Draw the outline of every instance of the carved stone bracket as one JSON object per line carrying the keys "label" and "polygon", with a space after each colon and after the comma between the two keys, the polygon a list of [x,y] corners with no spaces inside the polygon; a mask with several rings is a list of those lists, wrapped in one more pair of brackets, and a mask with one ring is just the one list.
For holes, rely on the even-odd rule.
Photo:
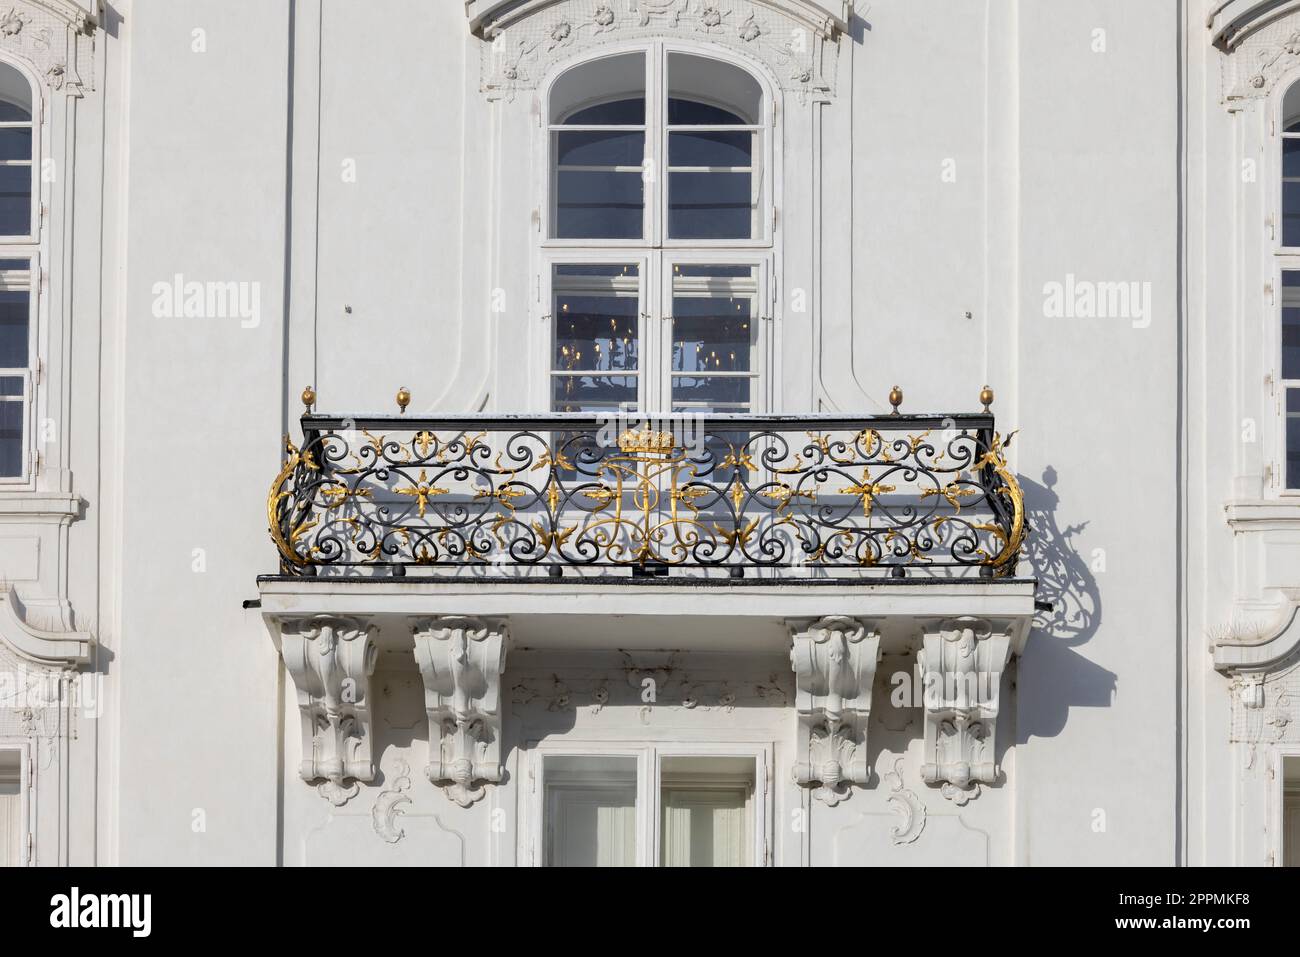
{"label": "carved stone bracket", "polygon": [[425,704],[429,726],[429,762],[425,772],[432,783],[444,787],[449,798],[466,808],[484,796],[486,783],[500,783],[502,776],[500,749],[501,729],[501,679],[507,654],[508,634],[504,623],[457,617],[443,617],[418,622],[415,627],[415,655],[425,686]]}
{"label": "carved stone bracket", "polygon": [[792,629],[791,663],[796,676],[796,761],[793,774],[798,785],[816,788],[813,796],[832,806],[851,795],[851,786],[865,786],[870,778],[866,747],[873,681],[880,653],[878,632],[867,624],[849,617],[826,617],[804,628]]}
{"label": "carved stone bracket", "polygon": [[343,804],[358,792],[356,781],[370,782],[374,776],[370,677],[377,662],[377,648],[373,639],[373,629],[352,618],[322,616],[282,623],[282,656],[297,692],[302,732],[302,760],[299,773],[305,782],[321,781],[318,792],[336,806]]}
{"label": "carved stone bracket", "polygon": [[921,775],[925,784],[940,786],[942,795],[960,806],[978,795],[980,785],[996,782],[995,735],[1001,680],[1012,653],[1012,636],[996,631],[986,620],[964,617],[926,623],[918,661],[923,684],[924,745]]}

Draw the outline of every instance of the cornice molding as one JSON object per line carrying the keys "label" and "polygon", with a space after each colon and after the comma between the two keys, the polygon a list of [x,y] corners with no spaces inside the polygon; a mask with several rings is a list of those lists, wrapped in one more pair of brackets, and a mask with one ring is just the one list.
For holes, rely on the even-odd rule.
{"label": "cornice molding", "polygon": [[485,41],[481,46],[480,89],[491,100],[512,101],[521,90],[536,90],[550,71],[585,54],[625,44],[665,38],[720,50],[765,68],[771,80],[803,101],[829,97],[834,93],[840,37],[846,32],[852,7],[847,0],[828,6],[825,0],[545,0],[470,0],[466,8],[472,30]]}
{"label": "cornice molding", "polygon": [[1206,25],[1210,32],[1213,44],[1227,51],[1232,51],[1253,32],[1274,21],[1300,9],[1300,0],[1221,0],[1208,16]]}
{"label": "cornice molding", "polygon": [[[828,39],[835,39],[841,32],[847,32],[853,12],[853,0],[751,0],[754,4],[782,14],[795,20]],[[564,0],[464,0],[471,33],[489,40],[498,32],[518,22],[564,2]],[[610,2],[611,8],[625,5],[629,11],[644,17],[660,12],[687,12],[693,4],[703,9],[714,5],[705,0],[622,0],[617,4]],[[601,3],[592,2],[593,13]]]}
{"label": "cornice molding", "polygon": [[13,587],[0,594],[0,641],[6,644],[22,657],[40,664],[59,664],[70,666],[89,662],[94,643],[89,633],[74,631],[58,631],[36,628],[29,624],[20,610],[24,607]]}

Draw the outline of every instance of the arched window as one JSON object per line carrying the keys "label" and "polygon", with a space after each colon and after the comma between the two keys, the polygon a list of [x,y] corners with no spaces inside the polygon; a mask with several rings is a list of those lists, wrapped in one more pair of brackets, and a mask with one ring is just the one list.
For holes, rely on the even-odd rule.
{"label": "arched window", "polygon": [[550,85],[547,103],[549,171],[543,245],[552,324],[548,404],[556,411],[636,410],[658,412],[742,412],[763,410],[766,296],[773,223],[770,195],[771,102],[762,83],[745,68],[692,52],[654,45],[589,61],[565,71]]}
{"label": "arched window", "polygon": [[33,87],[24,73],[8,63],[0,62],[0,482],[26,482],[31,473],[30,448],[32,395],[35,382],[36,295],[38,266],[34,191],[39,110]]}

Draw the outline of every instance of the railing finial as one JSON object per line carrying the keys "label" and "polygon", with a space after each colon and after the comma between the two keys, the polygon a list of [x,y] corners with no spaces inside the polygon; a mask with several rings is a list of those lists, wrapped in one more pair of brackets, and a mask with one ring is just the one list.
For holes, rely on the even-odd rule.
{"label": "railing finial", "polygon": [[994,391],[986,384],[980,393],[979,397],[979,401],[983,404],[985,413],[991,413],[991,406],[995,398]]}
{"label": "railing finial", "polygon": [[900,387],[895,385],[889,394],[889,401],[893,408],[893,415],[900,415],[899,408],[903,400],[904,396]]}
{"label": "railing finial", "polygon": [[396,395],[396,400],[401,414],[404,414],[411,401],[411,393],[405,386],[401,386]]}
{"label": "railing finial", "polygon": [[301,400],[305,407],[306,413],[311,413],[316,402],[317,397],[314,389],[310,384],[303,389],[301,396]]}

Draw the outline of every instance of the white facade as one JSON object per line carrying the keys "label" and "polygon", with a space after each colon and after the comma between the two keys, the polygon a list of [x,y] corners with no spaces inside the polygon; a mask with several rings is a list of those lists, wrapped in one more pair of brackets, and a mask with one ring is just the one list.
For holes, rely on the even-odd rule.
{"label": "white facade", "polygon": [[[1300,2],[1256,0],[847,0],[119,0],[13,0],[0,31],[0,230],[29,210],[31,230],[0,237],[0,364],[0,413],[0,859],[9,864],[260,864],[1283,865],[1300,842],[1300,501],[1287,472],[1289,273],[1300,270],[1300,244],[1288,247],[1288,91],[1300,78]],[[527,415],[611,411],[622,401],[649,412],[745,414],[808,448],[752,465],[784,499],[764,515],[803,533],[821,503],[859,530],[893,520],[911,477],[878,457],[797,496],[818,454],[840,475],[823,434],[978,435],[982,458],[929,496],[952,504],[928,527],[941,539],[971,495],[1002,511],[974,532],[986,551],[951,570],[906,521],[875,544],[895,551],[706,570],[699,551],[661,577],[634,559],[602,571],[502,559],[491,527],[455,560],[446,533],[413,542],[461,494],[558,557],[586,535],[560,520],[582,466],[539,463],[543,439],[526,447],[533,500],[435,468],[427,449],[473,458],[479,432],[496,457]],[[361,451],[379,428],[417,468],[386,481],[409,518],[388,552],[359,533],[383,502],[358,491],[343,466],[300,523],[301,488],[327,464],[316,431]],[[727,504],[757,510],[760,494],[720,471],[711,522],[673,473],[658,473],[656,490],[737,554],[768,527],[715,521]],[[629,483],[669,459],[652,432],[618,436]],[[909,682],[979,673],[996,680],[963,701],[932,701]],[[346,526],[358,568],[334,566],[326,533],[332,506]],[[566,305],[582,302],[614,331],[565,333]]]}

